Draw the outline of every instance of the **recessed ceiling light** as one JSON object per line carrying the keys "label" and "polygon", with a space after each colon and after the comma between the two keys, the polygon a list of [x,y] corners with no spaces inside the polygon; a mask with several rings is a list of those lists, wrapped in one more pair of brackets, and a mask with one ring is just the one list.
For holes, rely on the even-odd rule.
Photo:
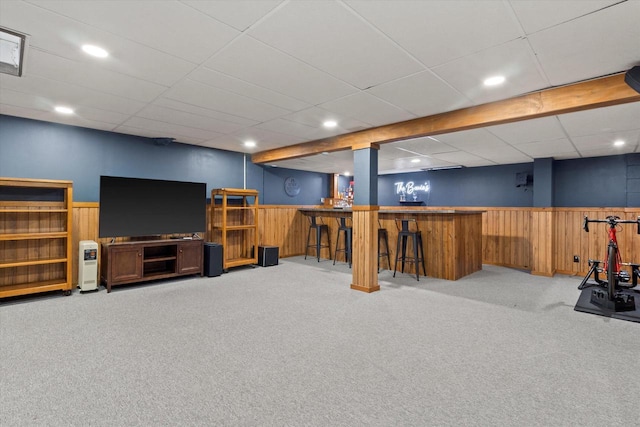
{"label": "recessed ceiling light", "polygon": [[410,161],[413,163],[419,163],[421,160],[417,158],[415,158]]}
{"label": "recessed ceiling light", "polygon": [[244,146],[250,148],[252,148],[256,146],[256,142],[251,140],[248,140],[244,142]]}
{"label": "recessed ceiling light", "polygon": [[67,115],[75,113],[74,112],[74,110],[68,107],[64,106],[56,106],[55,109],[56,112],[63,114],[67,114]]}
{"label": "recessed ceiling light", "polygon": [[348,171],[345,171],[344,174],[345,176],[349,176],[352,174]]}
{"label": "recessed ceiling light", "polygon": [[107,51],[104,49],[100,47],[93,45],[83,45],[82,48],[83,51],[88,54],[96,57],[103,58],[107,57],[109,55]]}
{"label": "recessed ceiling light", "polygon": [[625,145],[625,141],[621,140],[617,140],[614,142],[614,146],[615,146],[619,147]]}
{"label": "recessed ceiling light", "polygon": [[494,76],[484,80],[484,85],[487,86],[494,86],[502,84],[505,80],[505,76]]}
{"label": "recessed ceiling light", "polygon": [[337,126],[337,122],[333,120],[328,120],[324,122],[323,125],[326,128],[333,128]]}

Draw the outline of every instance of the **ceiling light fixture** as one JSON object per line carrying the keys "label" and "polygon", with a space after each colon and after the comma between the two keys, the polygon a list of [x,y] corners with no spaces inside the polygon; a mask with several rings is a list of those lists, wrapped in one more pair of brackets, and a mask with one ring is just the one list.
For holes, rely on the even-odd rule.
{"label": "ceiling light fixture", "polygon": [[345,171],[344,174],[344,176],[349,176],[352,174],[348,171]]}
{"label": "ceiling light fixture", "polygon": [[625,145],[625,141],[621,140],[616,140],[613,144],[614,146],[619,147],[623,146]]}
{"label": "ceiling light fixture", "polygon": [[109,54],[105,49],[94,45],[83,45],[82,48],[83,51],[88,54],[99,58],[104,58],[110,55]]}
{"label": "ceiling light fixture", "polygon": [[248,140],[244,142],[244,146],[248,148],[251,148],[256,147],[256,142],[252,140]]}
{"label": "ceiling light fixture", "polygon": [[74,113],[74,110],[71,108],[64,106],[57,106],[54,108],[56,112],[63,114],[69,115]]}
{"label": "ceiling light fixture", "polygon": [[487,86],[494,86],[502,84],[505,80],[505,76],[493,76],[484,80],[484,85]]}
{"label": "ceiling light fixture", "polygon": [[25,35],[6,29],[0,27],[0,73],[4,73],[19,77],[22,75],[25,44]]}
{"label": "ceiling light fixture", "polygon": [[410,161],[413,163],[417,163],[421,162],[421,160],[417,158],[415,158]]}
{"label": "ceiling light fixture", "polygon": [[324,122],[323,125],[326,128],[334,128],[337,126],[337,122],[333,120],[328,120]]}

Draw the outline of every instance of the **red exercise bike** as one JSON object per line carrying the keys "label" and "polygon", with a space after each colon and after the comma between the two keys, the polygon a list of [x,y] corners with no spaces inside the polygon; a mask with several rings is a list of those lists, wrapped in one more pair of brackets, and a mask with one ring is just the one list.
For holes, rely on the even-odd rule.
{"label": "red exercise bike", "polygon": [[[622,220],[617,216],[609,216],[605,219],[590,219],[585,215],[582,229],[589,233],[588,223],[607,223],[609,240],[605,261],[589,260],[590,269],[577,289],[581,290],[589,287],[588,279],[593,275],[597,289],[592,290],[590,297],[590,304],[615,312],[622,312],[636,310],[634,294],[622,291],[636,287],[640,276],[640,264],[622,262],[616,235],[618,224],[637,224],[638,228],[637,232],[640,234],[640,216],[635,220]],[[631,275],[625,270],[623,266],[631,267]],[[606,280],[600,279],[600,273],[606,273]]]}

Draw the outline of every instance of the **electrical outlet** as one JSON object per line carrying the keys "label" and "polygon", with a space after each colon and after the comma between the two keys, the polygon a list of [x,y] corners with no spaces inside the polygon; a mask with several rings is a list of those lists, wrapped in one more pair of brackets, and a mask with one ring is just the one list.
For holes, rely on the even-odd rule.
{"label": "electrical outlet", "polygon": [[575,263],[579,263],[580,261],[580,257],[578,255],[574,255],[573,258],[573,262]]}

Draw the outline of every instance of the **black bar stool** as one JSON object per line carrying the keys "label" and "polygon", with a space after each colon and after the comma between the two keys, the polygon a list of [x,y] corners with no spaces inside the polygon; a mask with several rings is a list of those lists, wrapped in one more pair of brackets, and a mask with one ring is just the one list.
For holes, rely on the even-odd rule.
{"label": "black bar stool", "polygon": [[[337,217],[336,220],[338,224],[338,228],[337,233],[333,264],[335,265],[337,257],[338,252],[344,252],[345,256],[345,262],[349,263],[350,268],[352,264],[352,229],[351,218],[347,217]],[[338,248],[339,244],[341,231],[343,233],[343,237],[344,243],[343,248],[340,249]]]}
{"label": "black bar stool", "polygon": [[[394,266],[394,271],[393,278],[395,276],[398,260],[401,260],[402,264],[402,273],[404,273],[404,268],[405,262],[414,262],[416,273],[416,279],[419,280],[419,264],[422,263],[424,275],[426,276],[426,269],[424,259],[422,240],[421,233],[418,227],[417,221],[414,219],[395,219],[396,224],[398,231],[398,238],[397,243],[396,258]],[[413,257],[406,257],[407,239],[411,238],[413,242]]]}
{"label": "black bar stool", "polygon": [[[388,264],[387,265],[390,270],[390,259],[388,238],[388,234],[387,229],[382,227],[380,220],[378,218],[378,226],[379,224],[378,233],[378,273],[380,268],[380,258],[386,256]],[[382,241],[385,245],[385,252],[382,252]]]}
{"label": "black bar stool", "polygon": [[[309,231],[308,229],[307,243],[305,251],[305,259],[307,258],[308,250],[311,247],[316,249],[316,255],[319,263],[321,248],[325,247],[329,249],[329,258],[331,261],[330,241],[328,225],[323,223],[324,222],[321,216],[310,215],[308,217],[310,224]],[[310,244],[310,240],[312,232],[315,229],[316,239],[315,243]],[[322,235],[323,231],[327,238],[327,244],[322,246],[321,239]]]}

